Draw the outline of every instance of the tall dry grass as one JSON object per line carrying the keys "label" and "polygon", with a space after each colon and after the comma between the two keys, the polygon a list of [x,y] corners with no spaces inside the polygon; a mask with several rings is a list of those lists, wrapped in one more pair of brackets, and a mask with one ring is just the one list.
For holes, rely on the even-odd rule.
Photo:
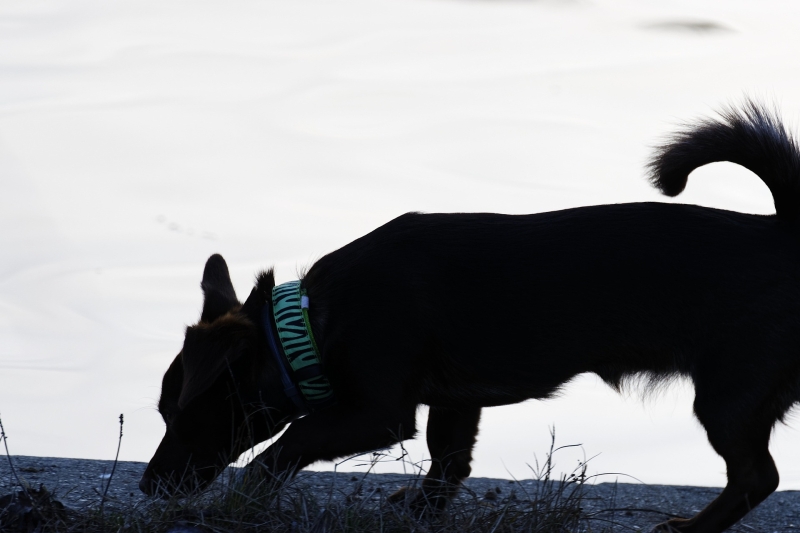
{"label": "tall dry grass", "polygon": [[[330,474],[308,473],[284,483],[244,477],[240,469],[230,468],[203,494],[181,498],[141,500],[131,504],[122,504],[107,499],[108,486],[113,482],[113,475],[96,503],[79,512],[66,507],[45,487],[34,488],[27,486],[16,475],[0,419],[0,433],[16,485],[14,492],[0,497],[0,531],[34,533],[78,532],[95,533],[120,532],[161,533],[240,533],[262,532],[291,533],[382,533],[409,532],[432,533],[549,533],[610,531],[612,526],[583,510],[587,479],[585,462],[570,474],[554,475],[555,433],[551,432],[551,446],[542,462],[531,467],[532,483],[515,482],[506,490],[488,491],[481,495],[465,487],[444,511],[417,511],[404,502],[394,503],[387,498],[389,491],[374,482],[381,475],[366,473],[355,477],[351,474],[335,474],[330,483]],[[412,472],[407,484],[420,487],[424,472],[421,465],[408,463]],[[371,468],[387,457],[382,454],[372,454]],[[321,480],[315,476],[325,477],[324,488],[320,488]],[[120,442],[122,438],[122,422],[120,418]],[[400,459],[409,461],[404,453]]]}

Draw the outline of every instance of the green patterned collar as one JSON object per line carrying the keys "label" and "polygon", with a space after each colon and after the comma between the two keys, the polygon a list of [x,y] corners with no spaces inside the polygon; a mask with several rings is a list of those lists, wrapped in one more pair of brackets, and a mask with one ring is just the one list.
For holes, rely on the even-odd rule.
{"label": "green patterned collar", "polygon": [[[324,374],[319,351],[312,332],[308,315],[309,299],[300,281],[292,281],[274,287],[272,291],[272,311],[274,322],[284,359],[289,365],[292,383],[298,388],[307,411],[312,412],[332,405],[335,401],[332,387]],[[275,353],[276,357],[281,357],[281,353]],[[281,364],[282,370],[286,366]]]}

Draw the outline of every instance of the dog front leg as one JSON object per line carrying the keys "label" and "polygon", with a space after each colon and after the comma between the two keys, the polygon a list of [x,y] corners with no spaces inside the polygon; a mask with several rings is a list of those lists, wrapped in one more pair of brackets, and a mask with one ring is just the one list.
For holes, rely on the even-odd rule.
{"label": "dog front leg", "polygon": [[423,481],[421,490],[401,489],[390,496],[390,501],[406,501],[414,508],[420,510],[424,508],[443,509],[456,493],[464,479],[468,477],[471,471],[472,450],[475,444],[481,410],[480,408],[465,407],[456,409],[432,406],[429,411],[426,435],[428,447],[431,457],[431,466]]}
{"label": "dog front leg", "polygon": [[415,407],[402,409],[379,406],[356,408],[338,405],[306,416],[293,422],[281,437],[247,466],[249,470],[261,468],[271,478],[283,479],[291,477],[307,465],[320,460],[331,460],[388,447],[415,435]]}
{"label": "dog front leg", "polygon": [[423,482],[423,495],[427,503],[435,508],[442,508],[455,495],[462,481],[470,475],[471,471],[472,450],[476,441],[481,409],[468,407],[456,409],[430,407],[426,438],[431,457],[431,466]]}

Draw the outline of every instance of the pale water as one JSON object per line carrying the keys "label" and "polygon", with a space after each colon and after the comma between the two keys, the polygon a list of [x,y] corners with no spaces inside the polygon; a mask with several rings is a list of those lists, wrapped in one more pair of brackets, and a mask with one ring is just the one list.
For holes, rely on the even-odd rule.
{"label": "pale water", "polygon": [[[602,203],[663,200],[642,178],[648,148],[675,125],[749,94],[778,102],[789,123],[798,124],[800,73],[797,64],[799,4],[792,2],[633,1],[321,0],[214,2],[5,0],[0,6],[0,407],[13,454],[113,459],[120,412],[126,417],[122,459],[148,460],[164,430],[155,408],[161,376],[181,345],[183,327],[198,318],[201,304],[199,281],[205,259],[217,251],[227,258],[239,296],[247,296],[256,270],[275,264],[279,282],[294,279],[299,268],[406,211],[487,211],[525,213]],[[475,476],[529,476],[528,464],[544,457],[553,424],[560,444],[584,445],[557,455],[560,470],[570,471],[587,454],[590,473],[621,472],[649,483],[723,485],[725,469],[691,416],[692,388],[681,384],[646,402],[617,395],[589,375],[573,381],[561,399],[486,410],[475,455]],[[774,211],[766,186],[743,169],[721,163],[695,172],[681,201],[757,213]],[[800,432],[780,426],[771,445],[782,474],[782,489],[800,488]],[[425,458],[422,439],[407,445],[412,460]],[[380,472],[403,469],[399,461],[379,464]]]}

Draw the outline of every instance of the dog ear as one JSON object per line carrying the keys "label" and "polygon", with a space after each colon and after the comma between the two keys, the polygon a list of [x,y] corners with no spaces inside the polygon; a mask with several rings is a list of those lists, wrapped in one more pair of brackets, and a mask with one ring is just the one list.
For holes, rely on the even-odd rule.
{"label": "dog ear", "polygon": [[201,285],[204,295],[204,303],[200,321],[210,323],[239,305],[230,277],[227,264],[220,254],[214,254],[208,259],[204,269]]}
{"label": "dog ear", "polygon": [[200,325],[187,328],[181,359],[182,365],[182,385],[178,405],[183,410],[190,401],[210,388],[221,375],[230,371],[230,367],[246,353],[254,331],[253,325],[247,320],[231,317],[222,324],[218,322],[211,326]]}
{"label": "dog ear", "polygon": [[272,289],[275,285],[273,268],[258,274],[256,284],[240,310],[255,323],[259,324],[262,311],[265,304],[271,300]]}

